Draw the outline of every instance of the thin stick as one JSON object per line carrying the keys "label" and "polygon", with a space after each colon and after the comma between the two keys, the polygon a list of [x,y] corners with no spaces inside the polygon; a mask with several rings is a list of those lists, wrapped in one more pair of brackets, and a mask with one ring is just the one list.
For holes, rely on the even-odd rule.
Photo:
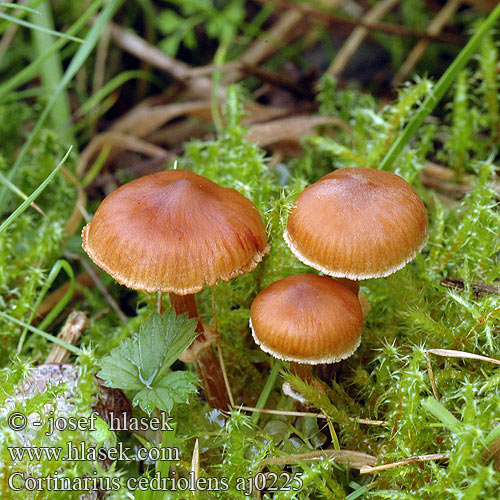
{"label": "thin stick", "polygon": [[168,56],[164,53],[138,36],[123,29],[117,24],[110,22],[107,28],[113,40],[119,47],[146,62],[168,74],[180,83],[184,85],[188,85],[197,95],[204,96],[209,95],[211,90],[211,83],[210,79],[203,77],[193,79],[189,79],[189,75],[190,67],[184,63]]}
{"label": "thin stick", "polygon": [[225,366],[224,360],[222,354],[222,350],[220,340],[220,336],[218,331],[217,322],[215,300],[215,292],[213,287],[211,288],[212,298],[213,326],[214,330],[216,334],[218,355],[224,381],[231,408],[235,408],[235,405]]}
{"label": "thin stick", "polygon": [[[194,446],[191,465],[191,471],[193,474],[195,482],[196,485],[200,474],[200,461],[199,446],[199,442],[198,438],[197,438]],[[198,496],[198,490],[195,490],[195,491],[194,495],[196,499]]]}
{"label": "thin stick", "polygon": [[[399,85],[408,75],[422,57],[429,46],[430,41],[425,39],[419,41],[407,57],[393,79],[392,86],[395,87]],[[427,28],[427,32],[431,34],[435,34],[439,33],[449,20],[452,19],[462,2],[462,0],[449,0],[446,4],[432,20]]]}
{"label": "thin stick", "polygon": [[463,358],[470,359],[479,360],[487,362],[494,364],[500,365],[500,360],[495,359],[484,356],[462,351],[443,349],[430,349],[426,351],[433,354],[438,356],[447,357]]}
{"label": "thin stick", "polygon": [[297,461],[314,459],[326,457],[330,457],[339,462],[345,464],[349,464],[351,468],[361,469],[366,467],[371,468],[369,464],[375,464],[378,458],[358,451],[346,450],[325,449],[312,452],[267,459],[263,460],[260,464],[259,469],[260,471],[264,466],[274,464],[285,464],[292,463]]}
{"label": "thin stick", "polygon": [[[262,413],[267,414],[283,415],[287,416],[306,417],[313,417],[323,419],[328,419],[329,417],[323,414],[307,412],[291,411],[287,411],[266,409],[262,409],[241,405],[243,406],[238,406],[239,409],[245,411]],[[379,420],[374,420],[357,418],[349,417],[350,420],[361,424],[379,426],[386,425],[386,422]]]}
{"label": "thin stick", "polygon": [[[342,72],[353,55],[357,50],[363,41],[369,33],[369,29],[363,26],[358,26],[353,31],[337,54],[337,55],[325,73],[335,76],[338,75]],[[382,0],[376,3],[375,6],[362,18],[365,22],[370,23],[378,21],[391,11],[393,7],[399,3],[399,0]]]}
{"label": "thin stick", "polygon": [[[481,282],[472,282],[472,288],[474,292],[477,296],[492,295],[500,295],[500,290],[498,286]],[[441,286],[452,289],[462,291],[465,289],[465,282],[457,278],[447,277],[440,281]]]}
{"label": "thin stick", "polygon": [[440,400],[437,390],[433,371],[430,359],[427,359],[427,365],[428,373],[433,393],[437,401],[439,402]]}
{"label": "thin stick", "polygon": [[122,322],[126,323],[128,320],[127,316],[125,315],[111,295],[109,293],[104,285],[92,267],[87,261],[86,259],[77,254],[70,252],[65,252],[66,257],[72,260],[79,260],[87,273],[91,278],[104,297],[109,306],[115,311]]}
{"label": "thin stick", "polygon": [[439,460],[447,460],[448,456],[442,453],[437,454],[423,455],[411,457],[395,462],[387,464],[376,466],[365,466],[360,468],[360,474],[372,474],[379,471],[392,469],[403,465],[407,465],[412,463],[428,461]]}
{"label": "thin stick", "polygon": [[338,25],[355,26],[353,27],[361,26],[369,29],[372,31],[379,31],[400,36],[417,38],[429,40],[433,40],[456,45],[464,45],[466,41],[465,37],[451,33],[438,33],[434,34],[400,25],[387,22],[372,22],[357,18],[349,18],[341,16],[315,8],[315,6],[307,6],[303,4],[295,3],[285,0],[278,1],[274,0],[256,0],[263,5],[272,4],[279,8],[296,8],[302,11],[304,15],[311,16],[317,21],[328,27]]}
{"label": "thin stick", "polygon": [[[283,13],[269,30],[262,36],[253,41],[245,51],[239,58],[240,62],[247,65],[256,65],[268,58],[280,48],[285,46],[294,38],[300,35],[301,31],[298,26],[303,25],[307,22],[301,12],[297,8],[293,8]],[[240,80],[244,75],[241,71],[235,70],[228,73],[223,80],[224,85]]]}

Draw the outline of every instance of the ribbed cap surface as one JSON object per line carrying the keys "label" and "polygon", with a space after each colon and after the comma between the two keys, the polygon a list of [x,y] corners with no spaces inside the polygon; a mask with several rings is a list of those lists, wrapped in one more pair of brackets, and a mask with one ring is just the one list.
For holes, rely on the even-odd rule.
{"label": "ribbed cap surface", "polygon": [[399,176],[385,171],[362,168],[347,168],[332,172],[307,188],[298,196],[290,213],[284,237],[292,252],[304,263],[331,276],[344,277],[355,280],[387,276],[400,269],[424,247],[428,238],[428,220],[424,204],[411,185]]}
{"label": "ribbed cap surface", "polygon": [[91,222],[83,228],[82,236],[84,249],[93,261],[123,285],[135,289],[189,294],[198,292],[207,284],[213,286],[219,280],[227,280],[254,269],[269,249],[262,220],[255,205],[236,190],[222,187],[206,178],[190,172],[181,170],[169,170],[143,177],[124,185],[104,199]]}
{"label": "ribbed cap surface", "polygon": [[255,341],[265,351],[280,359],[310,364],[331,363],[349,357],[359,346],[363,324],[363,314],[356,294],[343,285],[328,277],[311,274],[299,274],[276,281],[257,295],[251,306],[251,327]]}

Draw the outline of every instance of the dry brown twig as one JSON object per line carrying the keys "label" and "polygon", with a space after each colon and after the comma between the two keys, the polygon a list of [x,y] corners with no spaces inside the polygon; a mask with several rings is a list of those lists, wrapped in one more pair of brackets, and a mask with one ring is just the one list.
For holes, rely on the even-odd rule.
{"label": "dry brown twig", "polygon": [[[363,26],[358,26],[353,31],[337,54],[333,61],[325,73],[335,76],[339,75],[344,69],[351,58],[369,33],[369,29]],[[364,21],[369,24],[380,20],[396,6],[399,2],[399,0],[381,0],[375,4],[373,8],[363,17]]]}
{"label": "dry brown twig", "polygon": [[[401,84],[407,77],[418,62],[423,56],[429,45],[430,41],[424,39],[419,41],[407,57],[393,79],[392,86],[395,87]],[[462,3],[462,0],[449,0],[446,4],[432,20],[427,28],[427,32],[431,34],[438,34],[443,28],[453,17]]]}
{"label": "dry brown twig", "polygon": [[210,79],[203,77],[193,78],[189,78],[189,72],[191,68],[186,64],[168,56],[164,53],[138,36],[123,29],[115,23],[109,23],[107,28],[110,34],[111,38],[119,47],[142,60],[163,71],[179,83],[187,86],[190,91],[195,95],[199,97],[206,97],[210,95],[211,91],[211,83]]}
{"label": "dry brown twig", "polygon": [[[69,288],[69,282],[67,282],[46,296],[38,308],[35,322],[47,315],[51,311],[67,292]],[[87,272],[82,272],[75,277],[75,282],[86,288],[92,288],[95,284]],[[77,289],[75,289],[73,296],[81,295],[81,292]]]}
{"label": "dry brown twig", "polygon": [[88,167],[93,157],[105,146],[114,147],[119,146],[121,149],[130,150],[153,157],[164,156],[166,152],[164,149],[148,142],[133,135],[125,134],[113,131],[109,131],[98,135],[93,138],[81,154],[76,168],[76,172],[79,178],[82,178]]}
{"label": "dry brown twig", "polygon": [[341,128],[348,133],[353,132],[348,124],[342,120],[337,118],[314,116],[294,116],[251,126],[246,134],[246,138],[251,141],[257,143],[260,147],[264,147],[270,144],[284,140],[299,142],[304,136],[312,134],[317,126],[324,125],[333,125]]}
{"label": "dry brown twig", "polygon": [[91,265],[86,258],[80,255],[69,252],[64,252],[65,257],[71,260],[79,260],[82,265],[85,269],[86,273],[90,276],[95,285],[103,295],[106,301],[111,308],[115,311],[122,322],[126,323],[128,319],[119,306],[110,294]]}
{"label": "dry brown twig", "polygon": [[[500,287],[493,285],[480,282],[473,282],[471,286],[475,294],[479,297],[486,295],[500,295]],[[440,284],[445,287],[461,291],[465,289],[465,282],[460,279],[447,277],[440,281]]]}
{"label": "dry brown twig", "polygon": [[391,463],[381,465],[377,466],[364,466],[360,468],[360,474],[372,474],[380,471],[392,469],[401,466],[419,462],[439,460],[447,460],[448,456],[442,453],[437,454],[421,455],[407,458]]}
{"label": "dry brown twig", "polygon": [[[466,194],[474,189],[476,178],[471,175],[467,175],[463,176],[460,183],[452,182],[456,172],[452,169],[427,160],[421,176],[422,182],[425,187],[434,189],[451,197],[457,199],[463,198]],[[500,195],[500,182],[494,182],[493,185],[494,190]]]}
{"label": "dry brown twig", "polygon": [[[312,6],[297,3],[293,3],[287,0],[272,1],[275,6],[282,8],[291,8],[292,6],[302,11],[305,15],[314,17],[316,22],[320,23],[327,27],[331,27],[339,25],[344,25],[358,27],[364,27],[374,31],[378,31],[390,34],[399,35],[405,37],[411,37],[428,40],[433,40],[458,45],[464,45],[466,42],[466,38],[452,33],[444,33],[440,32],[435,34],[410,28],[406,26],[384,22],[370,22],[365,19],[343,17],[324,10],[319,10]],[[270,4],[269,0],[257,0],[263,4]],[[328,4],[329,9],[333,8]]]}
{"label": "dry brown twig", "polygon": [[[288,411],[265,409],[260,409],[252,407],[244,406],[239,406],[238,409],[245,411],[256,412],[266,414],[280,415],[302,417],[312,417],[321,419],[325,419],[332,418],[322,413],[303,412],[295,411]],[[350,417],[349,419],[360,424],[379,426],[387,424],[384,421]]]}
{"label": "dry brown twig", "polygon": [[[268,58],[278,49],[284,47],[288,43],[299,37],[306,24],[302,14],[298,9],[292,8],[282,14],[271,28],[263,35],[251,43],[244,53],[240,56],[239,61],[244,65],[256,65]],[[240,80],[245,74],[240,71],[230,71],[225,76],[222,81],[224,85]]]}
{"label": "dry brown twig", "polygon": [[377,459],[376,457],[358,451],[327,449],[312,452],[273,458],[265,459],[260,463],[259,470],[261,470],[268,465],[293,463],[298,461],[318,459],[325,457],[330,457],[335,461],[345,465],[349,464],[349,467],[362,470],[365,467],[375,466]]}

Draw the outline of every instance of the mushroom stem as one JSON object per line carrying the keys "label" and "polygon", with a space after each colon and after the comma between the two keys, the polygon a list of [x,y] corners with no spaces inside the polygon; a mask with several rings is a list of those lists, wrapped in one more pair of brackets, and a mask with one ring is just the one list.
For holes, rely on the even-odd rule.
{"label": "mushroom stem", "polygon": [[359,294],[359,290],[360,286],[358,280],[353,280],[346,278],[336,278],[336,280],[348,288],[352,291],[357,295]]}
{"label": "mushroom stem", "polygon": [[[198,358],[193,364],[198,375],[202,382],[204,396],[211,407],[226,411],[230,409],[230,403],[222,374],[222,370],[213,348],[210,346],[201,352]],[[190,348],[198,344],[202,344],[207,342],[203,325],[197,311],[194,294],[180,295],[169,293],[171,304],[177,315],[187,313],[190,318],[196,318],[198,322],[195,330],[199,333]]]}
{"label": "mushroom stem", "polygon": [[312,365],[294,362],[290,362],[290,372],[304,381],[310,383],[312,382]]}

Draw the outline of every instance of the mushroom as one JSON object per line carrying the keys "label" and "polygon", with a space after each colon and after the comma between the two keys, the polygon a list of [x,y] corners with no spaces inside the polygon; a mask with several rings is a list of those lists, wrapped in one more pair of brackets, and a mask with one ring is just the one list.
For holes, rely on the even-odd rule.
{"label": "mushroom", "polygon": [[[264,226],[256,206],[236,190],[222,187],[206,178],[185,170],[169,170],[142,177],[122,186],[104,199],[91,221],[82,231],[83,248],[94,262],[120,283],[130,288],[155,292],[166,292],[170,294],[171,303],[177,314],[185,313],[199,319],[194,294],[202,290],[206,285],[215,286],[218,280],[229,280],[236,276],[253,270],[269,250]],[[229,401],[218,360],[211,346],[212,342],[209,331],[199,320],[197,328],[199,335],[190,348],[194,358],[195,367],[202,381],[205,397],[211,406],[225,410],[229,408]]]}
{"label": "mushroom", "polygon": [[[399,176],[386,171],[364,168],[345,168],[329,173],[307,188],[298,196],[290,213],[284,237],[290,249],[299,260],[329,276],[356,281],[387,276],[402,268],[418,254],[428,241],[428,220],[424,204],[411,185]],[[359,289],[358,283],[350,283],[351,287]]]}
{"label": "mushroom", "polygon": [[344,285],[327,277],[313,274],[297,274],[275,282],[258,294],[251,305],[251,316],[250,325],[255,342],[266,352],[279,359],[289,361],[291,371],[305,380],[311,380],[312,365],[324,363],[334,363],[351,356],[360,344],[363,319],[360,303],[355,293]]}

